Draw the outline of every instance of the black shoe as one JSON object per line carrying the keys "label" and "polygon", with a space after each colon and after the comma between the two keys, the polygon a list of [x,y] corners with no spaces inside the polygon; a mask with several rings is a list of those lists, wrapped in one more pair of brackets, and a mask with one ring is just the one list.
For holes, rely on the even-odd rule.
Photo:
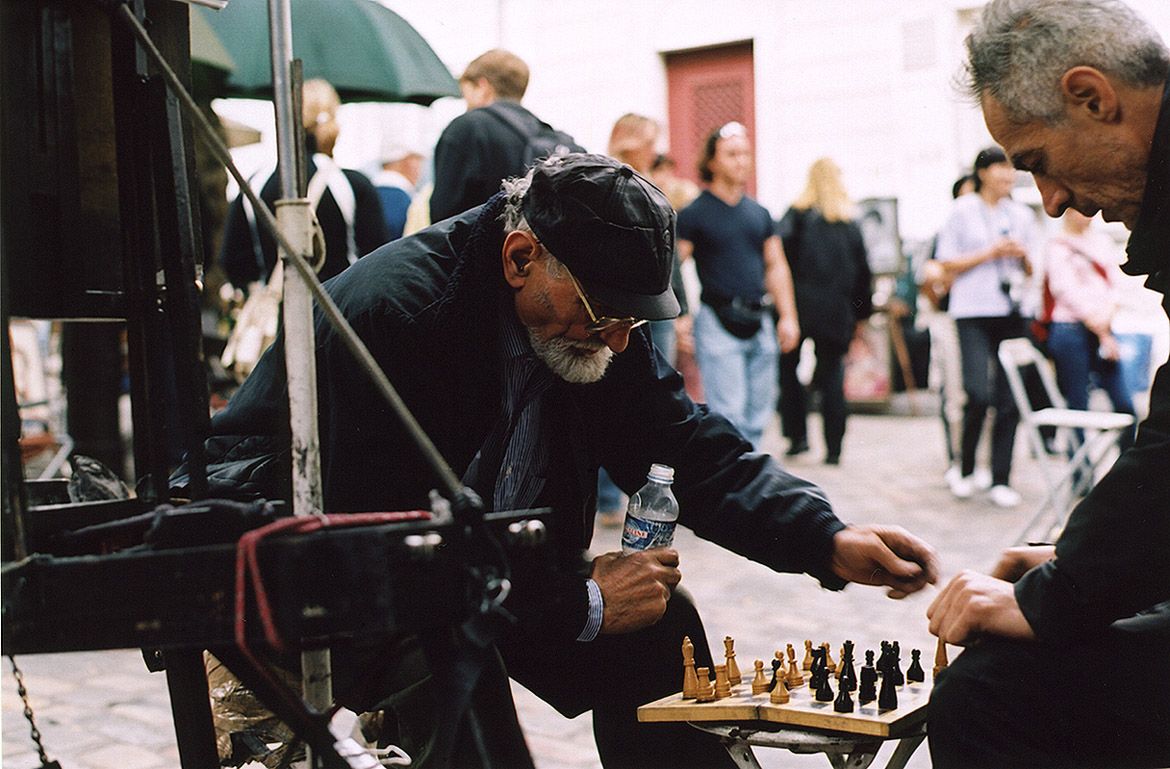
{"label": "black shoe", "polygon": [[825,459],[825,464],[835,466],[840,464],[840,454],[828,454]]}
{"label": "black shoe", "polygon": [[788,449],[786,452],[786,456],[796,456],[808,452],[810,447],[806,439],[792,440]]}

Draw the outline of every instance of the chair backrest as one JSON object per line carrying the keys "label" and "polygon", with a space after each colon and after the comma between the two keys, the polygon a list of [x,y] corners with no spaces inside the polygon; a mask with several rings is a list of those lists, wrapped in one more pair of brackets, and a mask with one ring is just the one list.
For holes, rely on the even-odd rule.
{"label": "chair backrest", "polygon": [[[1047,407],[1066,408],[1067,404],[1058,387],[1050,361],[1026,338],[1005,339],[999,346],[998,356],[1020,414],[1026,419],[1039,410]],[[1030,389],[1027,384],[1029,375],[1038,379],[1042,389],[1039,393],[1035,387]],[[1046,397],[1047,403],[1040,403],[1037,399],[1042,394]]]}

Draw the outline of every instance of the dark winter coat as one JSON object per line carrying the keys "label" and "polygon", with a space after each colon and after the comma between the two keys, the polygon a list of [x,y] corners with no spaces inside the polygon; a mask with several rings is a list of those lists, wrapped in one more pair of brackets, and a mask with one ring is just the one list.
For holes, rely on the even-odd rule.
{"label": "dark winter coat", "polygon": [[[771,456],[756,453],[726,420],[686,397],[681,376],[653,352],[645,329],[640,329],[600,382],[584,385],[555,380],[542,410],[552,435],[548,477],[536,504],[553,508],[564,572],[539,584],[516,585],[508,607],[542,634],[571,640],[584,628],[587,609],[585,579],[576,572],[593,533],[598,468],[604,466],[620,488],[630,493],[642,485],[651,462],[661,462],[676,468],[674,489],[681,506],[680,522],[700,535],[780,571],[807,571],[834,589],[845,584],[827,568],[834,533],[843,528],[820,489],[785,472]],[[462,475],[483,444],[502,407],[498,315],[506,290],[499,261],[503,235],[493,207],[475,224],[485,206],[378,249],[327,284],[328,290],[456,475]],[[426,509],[435,477],[344,344],[319,315],[316,324],[321,463],[326,513]],[[208,451],[212,495],[289,497],[289,434],[282,338],[278,338],[224,411],[215,416]],[[614,550],[617,542],[604,542],[601,549]]]}
{"label": "dark winter coat", "polygon": [[856,322],[869,317],[872,312],[872,277],[860,229],[854,222],[829,222],[815,209],[790,208],[777,225],[777,232],[781,238],[792,275],[799,322],[803,336],[833,343],[836,347],[846,348],[852,339]]}

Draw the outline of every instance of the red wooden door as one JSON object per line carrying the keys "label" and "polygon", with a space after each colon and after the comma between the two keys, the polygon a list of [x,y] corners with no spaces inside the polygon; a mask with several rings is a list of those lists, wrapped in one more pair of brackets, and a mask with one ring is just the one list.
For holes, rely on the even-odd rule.
{"label": "red wooden door", "polygon": [[[706,137],[716,128],[730,121],[736,121],[746,125],[750,141],[755,147],[753,51],[752,41],[666,54],[669,120],[671,143],[670,152],[676,162],[676,173],[699,183],[696,164]],[[748,194],[755,196],[755,174],[748,182]]]}

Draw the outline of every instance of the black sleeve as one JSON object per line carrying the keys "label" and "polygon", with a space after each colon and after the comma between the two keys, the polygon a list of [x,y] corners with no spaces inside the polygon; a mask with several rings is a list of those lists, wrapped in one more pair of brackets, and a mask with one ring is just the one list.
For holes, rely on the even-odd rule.
{"label": "black sleeve", "polygon": [[261,277],[259,264],[254,246],[254,234],[245,214],[243,206],[244,195],[240,194],[229,206],[219,259],[228,280],[237,288],[244,288]]}
{"label": "black sleeve", "polygon": [[1014,587],[1018,603],[1034,632],[1044,642],[1064,644],[1098,635],[1109,624],[1170,599],[1170,475],[1170,364],[1161,366],[1150,392],[1150,415],[1141,425],[1135,445],[1124,453],[1084,500],[1074,509],[1056,545],[1056,558],[1026,573]]}
{"label": "black sleeve", "polygon": [[355,216],[354,229],[355,243],[358,257],[364,256],[392,239],[387,222],[383,214],[381,203],[376,189],[368,177],[358,171],[344,170],[355,195]]}
{"label": "black sleeve", "polygon": [[821,488],[784,470],[772,456],[756,452],[726,419],[691,401],[685,392],[682,377],[659,356],[637,350],[649,344],[645,333],[636,334],[623,354],[615,356],[609,372],[593,391],[597,400],[585,409],[598,426],[603,465],[620,488],[630,494],[645,482],[645,472],[654,461],[675,468],[674,490],[680,506],[680,523],[692,529],[695,534],[777,571],[810,573],[827,588],[840,589],[847,583],[829,569],[834,535],[843,528]]}
{"label": "black sleeve", "polygon": [[483,202],[482,200],[469,206],[464,205],[478,184],[476,180],[481,166],[481,160],[476,158],[477,141],[469,121],[456,118],[442,133],[435,149],[434,158],[434,185],[430,200],[431,223],[437,222],[460,213],[465,209]]}
{"label": "black sleeve", "polygon": [[855,264],[855,281],[852,294],[852,304],[855,320],[863,320],[870,317],[873,312],[872,296],[873,292],[872,283],[872,274],[868,261],[868,256],[864,241],[859,228],[855,223],[849,223],[851,254]]}

